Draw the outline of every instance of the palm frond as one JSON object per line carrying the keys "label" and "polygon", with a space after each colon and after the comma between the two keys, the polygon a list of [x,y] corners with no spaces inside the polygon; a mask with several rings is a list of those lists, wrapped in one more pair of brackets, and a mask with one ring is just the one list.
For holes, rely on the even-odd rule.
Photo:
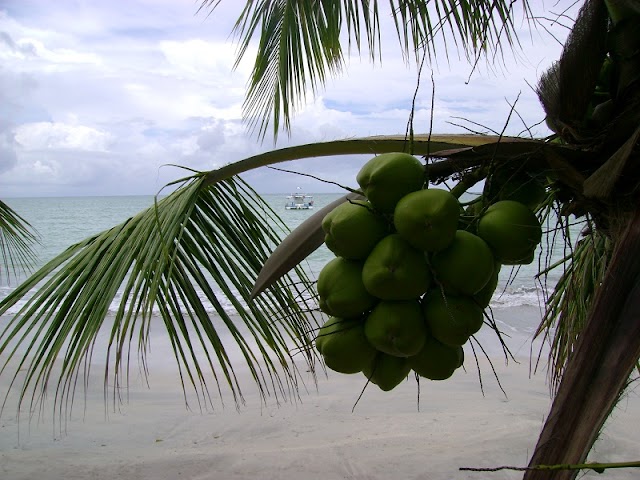
{"label": "palm frond", "polygon": [[[302,350],[310,369],[314,364],[313,351],[307,348],[310,333],[319,325],[312,312],[313,300],[303,288],[309,281],[301,267],[294,270],[295,278],[286,276],[258,298],[250,299],[250,290],[260,269],[279,238],[277,232],[285,227],[272,210],[240,179],[229,179],[205,187],[203,176],[198,175],[167,197],[158,200],[155,205],[121,224],[71,247],[43,267],[0,303],[0,316],[21,300],[29,298],[0,335],[0,358],[5,359],[0,374],[14,368],[13,384],[21,378],[19,401],[21,406],[30,397],[30,411],[46,396],[53,382],[55,386],[54,406],[62,415],[71,406],[78,376],[83,370],[86,379],[96,343],[100,336],[107,338],[104,379],[105,394],[111,379],[113,402],[119,401],[119,389],[128,376],[131,355],[136,345],[141,362],[145,366],[150,330],[164,327],[172,345],[183,387],[193,386],[199,402],[212,400],[207,377],[212,375],[221,398],[223,385],[227,385],[237,405],[242,401],[242,389],[236,378],[230,349],[237,349],[264,397],[271,395],[281,398],[297,391],[300,377],[291,352]],[[236,313],[231,314],[224,301],[229,301]],[[120,289],[123,297],[116,299]]]}
{"label": "palm frond", "polygon": [[[240,38],[240,43],[237,62],[244,56],[254,35],[259,34],[260,40],[244,108],[244,116],[248,119],[250,128],[257,128],[261,137],[266,134],[269,124],[261,119],[266,114],[273,113],[274,136],[276,135],[282,118],[285,128],[290,129],[291,110],[304,98],[308,90],[315,92],[318,85],[324,83],[328,73],[336,73],[341,69],[343,58],[340,40],[340,32],[344,15],[350,28],[360,28],[360,14],[362,14],[369,38],[372,43],[377,18],[372,18],[365,1],[362,9],[350,2],[344,13],[340,1],[304,2],[263,0],[246,2],[234,27],[234,31]],[[215,8],[219,2],[204,0],[202,7]],[[359,33],[356,37],[356,45],[360,45]]]}
{"label": "palm frond", "polygon": [[[596,229],[589,229],[564,258],[546,269],[562,268],[563,272],[546,302],[546,310],[534,337],[544,338],[549,341],[548,367],[550,383],[555,394],[563,376],[566,367],[576,348],[578,340],[585,327],[594,300],[602,282],[611,259],[612,248],[610,239]],[[568,225],[562,223],[563,241],[572,242]]]}
{"label": "palm frond", "polygon": [[0,200],[0,255],[1,259],[0,272],[0,281],[4,275],[7,283],[12,275],[17,278],[18,272],[28,271],[35,263],[35,255],[33,251],[33,246],[38,242],[38,237],[29,223],[5,203]]}
{"label": "palm frond", "polygon": [[[244,116],[252,130],[257,130],[260,137],[264,137],[271,126],[275,140],[281,125],[289,132],[292,113],[309,92],[313,93],[326,82],[327,75],[334,75],[340,72],[344,63],[341,34],[345,24],[349,47],[353,42],[360,53],[365,36],[371,60],[375,60],[381,44],[379,19],[380,14],[377,0],[327,0],[319,2],[304,2],[289,0],[253,0],[245,3],[232,30],[240,38],[236,66],[245,55],[253,38],[259,36],[258,48],[244,106]],[[517,41],[513,19],[512,1],[502,0],[466,0],[462,1],[440,0],[429,2],[414,0],[390,0],[389,6],[397,32],[398,40],[406,57],[414,53],[417,59],[425,50],[431,57],[436,55],[435,36],[443,37],[445,54],[450,42],[463,49],[469,58],[478,58],[482,53],[492,57],[502,50],[503,40],[511,49]],[[200,8],[213,12],[222,0],[202,0]],[[523,11],[529,12],[527,1],[523,0]]]}
{"label": "palm frond", "polygon": [[[390,2],[397,33],[405,55],[415,53],[417,62],[420,51],[426,51],[430,57],[437,57],[435,38],[441,37],[444,53],[448,57],[449,43],[453,42],[458,50],[462,50],[467,56],[468,60],[472,61],[482,52],[491,57],[497,55],[502,49],[503,39],[511,49],[517,41],[513,19],[513,2],[474,0],[425,2],[401,0]],[[523,2],[524,13],[529,10],[527,2]]]}

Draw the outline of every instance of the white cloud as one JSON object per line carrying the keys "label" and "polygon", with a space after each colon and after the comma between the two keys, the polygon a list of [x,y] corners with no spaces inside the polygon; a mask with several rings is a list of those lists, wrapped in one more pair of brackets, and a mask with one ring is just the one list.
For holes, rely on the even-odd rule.
{"label": "white cloud", "polygon": [[206,152],[214,152],[225,142],[225,136],[223,126],[216,122],[215,124],[204,127],[197,138],[197,144],[200,150]]}
{"label": "white cloud", "polygon": [[64,149],[94,152],[106,152],[113,140],[110,134],[85,125],[70,125],[61,123],[43,122],[22,124],[16,129],[15,140],[26,150],[51,150]]}
{"label": "white cloud", "polygon": [[18,40],[17,44],[19,51],[23,52],[27,51],[30,55],[23,55],[22,59],[33,55],[60,68],[67,64],[86,64],[99,65],[102,63],[100,57],[93,53],[80,51],[68,48],[49,49],[39,40],[27,38],[23,38]]}
{"label": "white cloud", "polygon": [[40,160],[38,160],[33,163],[33,174],[39,177],[41,176],[54,177],[58,176],[58,169],[56,164],[50,163],[46,163]]}
{"label": "white cloud", "polygon": [[235,59],[232,45],[216,42],[207,41],[200,39],[191,39],[184,41],[161,41],[158,47],[165,57],[168,63],[178,75],[182,74],[192,76],[198,76],[212,74],[227,76],[232,69]]}
{"label": "white cloud", "polygon": [[17,163],[17,156],[15,150],[15,140],[9,132],[0,133],[0,174],[1,174],[14,168]]}

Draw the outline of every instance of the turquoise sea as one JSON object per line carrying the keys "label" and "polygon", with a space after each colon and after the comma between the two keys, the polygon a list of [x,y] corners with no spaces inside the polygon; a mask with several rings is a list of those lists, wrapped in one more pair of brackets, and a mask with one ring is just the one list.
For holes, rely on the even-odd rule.
{"label": "turquoise sea", "polygon": [[[118,224],[140,211],[153,205],[154,196],[114,196],[106,197],[9,198],[2,199],[36,229],[40,237],[40,244],[35,247],[38,260],[37,268],[60,253],[70,245]],[[492,303],[492,308],[503,308],[523,306],[537,307],[541,304],[543,291],[540,283],[534,279],[539,268],[538,261],[514,271],[508,267],[503,267],[499,287]],[[274,209],[291,229],[296,227],[314,212],[343,194],[314,194],[315,210],[285,210],[286,194],[271,194],[262,196]],[[324,245],[307,259],[312,275],[316,275],[334,255]],[[0,285],[0,299],[7,295],[26,277],[23,273],[18,279],[2,277]],[[558,273],[554,271],[548,280],[547,287],[552,286],[557,280]],[[552,258],[560,258],[564,252],[557,248]]]}

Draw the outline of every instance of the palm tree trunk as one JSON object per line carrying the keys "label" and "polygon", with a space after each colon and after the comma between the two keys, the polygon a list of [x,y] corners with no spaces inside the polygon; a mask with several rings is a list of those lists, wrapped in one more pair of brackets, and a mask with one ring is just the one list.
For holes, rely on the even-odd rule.
{"label": "palm tree trunk", "polygon": [[[603,284],[594,303],[589,320],[579,340],[577,348],[569,362],[531,460],[528,466],[583,463],[592,447],[605,421],[619,398],[640,355],[640,254],[640,207],[633,215],[619,241]],[[525,473],[524,480],[573,480],[579,472],[566,470],[554,471],[530,470]]]}

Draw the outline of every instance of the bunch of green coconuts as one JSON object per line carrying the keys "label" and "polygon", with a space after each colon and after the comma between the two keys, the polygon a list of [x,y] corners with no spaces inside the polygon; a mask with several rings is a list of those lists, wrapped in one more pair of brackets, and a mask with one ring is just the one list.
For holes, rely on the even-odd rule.
{"label": "bunch of green coconuts", "polygon": [[457,198],[447,190],[427,187],[424,166],[416,157],[403,153],[388,153],[376,156],[366,163],[357,175],[357,181],[366,200],[348,201],[338,206],[325,216],[322,223],[326,245],[336,256],[324,266],[316,281],[320,308],[329,318],[318,332],[314,343],[329,369],[346,374],[363,373],[369,381],[388,392],[404,380],[412,370],[420,376],[434,380],[448,379],[464,362],[463,346],[484,324],[484,312],[496,288],[501,265],[531,264],[542,234],[540,222],[529,206],[515,200],[499,200],[481,210],[476,221],[469,224],[460,221],[463,210]]}

